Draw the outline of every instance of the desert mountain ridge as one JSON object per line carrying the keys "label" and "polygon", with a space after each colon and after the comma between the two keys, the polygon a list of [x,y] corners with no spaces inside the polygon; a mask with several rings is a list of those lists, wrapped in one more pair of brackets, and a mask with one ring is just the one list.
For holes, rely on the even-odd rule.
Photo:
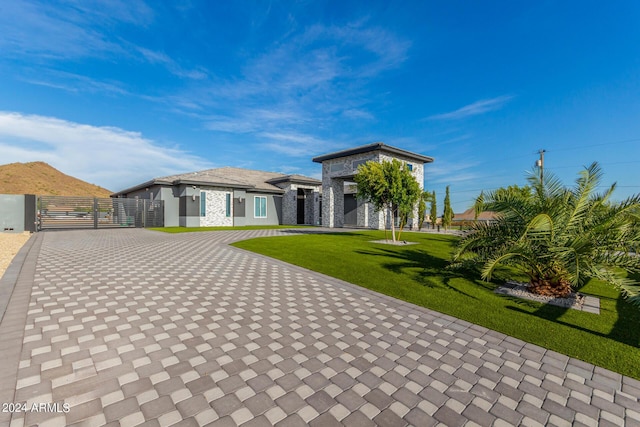
{"label": "desert mountain ridge", "polygon": [[65,174],[46,163],[41,161],[25,163],[13,163],[0,165],[0,194],[26,194],[45,195],[78,196],[109,197],[112,191]]}

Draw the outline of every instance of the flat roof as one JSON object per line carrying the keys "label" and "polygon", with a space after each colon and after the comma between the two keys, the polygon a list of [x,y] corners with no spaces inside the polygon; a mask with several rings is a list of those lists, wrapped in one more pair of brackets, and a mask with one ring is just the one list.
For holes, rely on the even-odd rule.
{"label": "flat roof", "polygon": [[433,157],[426,156],[408,151],[379,142],[369,144],[353,148],[327,154],[318,156],[312,159],[313,162],[321,163],[324,161],[359,154],[376,151],[380,151],[409,158],[424,163],[430,163],[434,161]]}

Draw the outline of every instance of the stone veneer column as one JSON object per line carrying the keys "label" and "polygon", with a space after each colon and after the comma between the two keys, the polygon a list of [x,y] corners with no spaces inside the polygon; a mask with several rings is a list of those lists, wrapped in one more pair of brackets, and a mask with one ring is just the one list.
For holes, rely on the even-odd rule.
{"label": "stone veneer column", "polygon": [[323,180],[323,226],[331,228],[338,227],[343,227],[344,223],[344,179],[326,177]]}
{"label": "stone veneer column", "polygon": [[357,227],[365,227],[369,226],[369,213],[368,204],[363,199],[357,198]]}
{"label": "stone veneer column", "polygon": [[320,203],[319,201],[320,199],[320,195],[319,191],[315,190],[313,190],[311,194],[313,206],[312,223],[314,225],[319,225],[320,223],[320,211],[319,207]]}
{"label": "stone veneer column", "polygon": [[317,220],[313,218],[316,216],[317,205],[315,201],[315,195],[318,194],[314,192],[313,189],[305,189],[304,192],[305,196],[304,207],[304,212],[305,224],[310,224],[314,225],[317,224]]}
{"label": "stone veneer column", "polygon": [[411,225],[411,230],[414,231],[418,231],[419,219],[418,208],[417,203],[413,210],[412,214],[412,218],[410,218],[412,222]]}
{"label": "stone veneer column", "polygon": [[285,225],[293,225],[297,224],[297,189],[296,185],[289,185],[284,188],[285,192],[283,196],[283,200],[282,205],[283,216],[282,223]]}
{"label": "stone veneer column", "polygon": [[[334,199],[333,189],[331,185],[331,178],[328,177],[328,172],[326,175],[323,171],[323,180],[322,187],[323,195],[322,218],[322,227],[333,228],[334,225],[333,220],[334,203],[333,199]],[[323,168],[325,167],[323,164]]]}
{"label": "stone veneer column", "polygon": [[383,211],[376,211],[374,206],[367,202],[367,208],[369,211],[369,222],[368,226],[373,229],[377,229],[382,230],[384,229],[384,216]]}
{"label": "stone veneer column", "polygon": [[332,185],[334,197],[333,215],[334,217],[334,227],[340,228],[344,226],[344,179],[332,179]]}

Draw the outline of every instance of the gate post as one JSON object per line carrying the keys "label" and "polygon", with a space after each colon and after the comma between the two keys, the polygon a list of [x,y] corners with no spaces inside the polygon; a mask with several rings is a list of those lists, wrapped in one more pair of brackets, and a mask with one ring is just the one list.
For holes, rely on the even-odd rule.
{"label": "gate post", "polygon": [[35,227],[37,232],[42,231],[42,200],[41,196],[36,196],[36,227]]}
{"label": "gate post", "polygon": [[148,203],[148,199],[143,199],[143,203],[142,222],[142,228],[146,228],[146,217],[148,206],[147,201]]}
{"label": "gate post", "polygon": [[93,200],[93,215],[94,225],[94,229],[98,229],[98,218],[99,214],[98,209],[98,200],[99,199],[95,198]]}

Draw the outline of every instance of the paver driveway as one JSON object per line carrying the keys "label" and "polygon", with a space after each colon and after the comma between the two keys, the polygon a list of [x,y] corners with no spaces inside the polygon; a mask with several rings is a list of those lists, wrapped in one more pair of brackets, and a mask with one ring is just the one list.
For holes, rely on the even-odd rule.
{"label": "paver driveway", "polygon": [[[495,425],[640,425],[640,382],[456,319],[389,298],[329,277],[227,246],[228,242],[252,236],[283,234],[283,231],[215,232],[172,235],[142,230],[95,230],[41,233],[32,239],[26,260],[0,328],[2,402],[26,402],[27,412],[0,413],[2,426],[123,425],[306,425]],[[60,403],[56,406],[32,407],[33,403]],[[5,287],[16,268],[3,280]]]}

